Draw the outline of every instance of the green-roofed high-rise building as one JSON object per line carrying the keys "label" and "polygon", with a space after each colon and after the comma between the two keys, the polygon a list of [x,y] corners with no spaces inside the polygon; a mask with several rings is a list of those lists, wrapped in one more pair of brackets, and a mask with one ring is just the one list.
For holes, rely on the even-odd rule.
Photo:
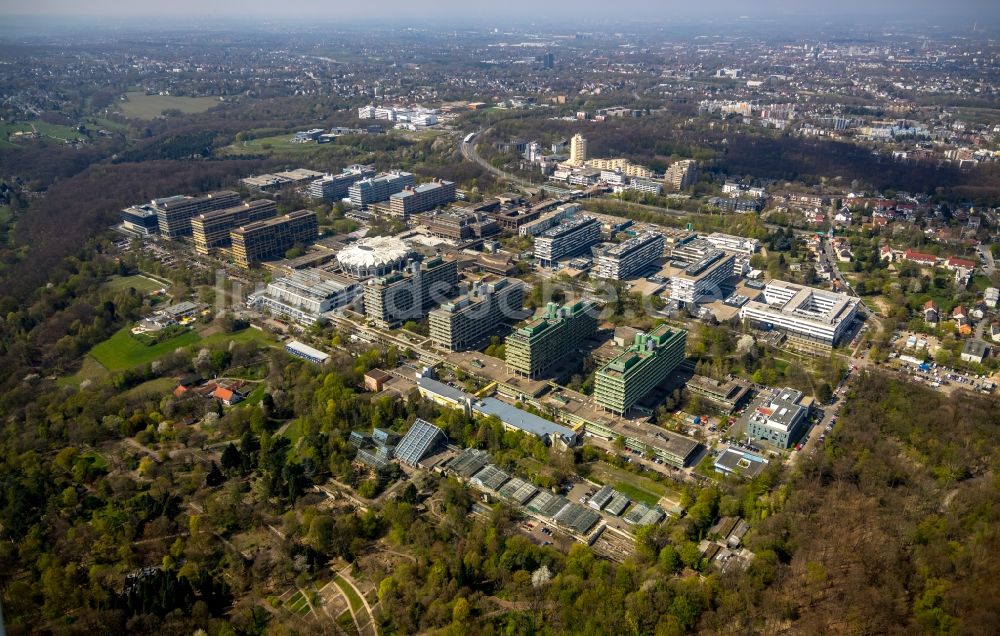
{"label": "green-roofed high-rise building", "polygon": [[672,328],[664,324],[647,333],[637,333],[634,342],[626,351],[606,364],[596,373],[594,396],[596,401],[601,407],[618,414],[623,414],[644,398],[683,362],[687,331]]}
{"label": "green-roofed high-rise building", "polygon": [[540,376],[558,362],[572,356],[581,343],[596,332],[598,308],[592,303],[587,301],[579,301],[560,308],[556,303],[548,303],[544,314],[515,330],[505,341],[505,355],[508,366],[516,373],[533,379]]}

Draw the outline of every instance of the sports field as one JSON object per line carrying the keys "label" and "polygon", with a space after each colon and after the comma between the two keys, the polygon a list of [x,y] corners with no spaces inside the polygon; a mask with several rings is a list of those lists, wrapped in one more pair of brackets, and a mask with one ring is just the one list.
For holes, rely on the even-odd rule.
{"label": "sports field", "polygon": [[151,119],[161,116],[164,110],[178,110],[186,114],[201,113],[212,107],[220,104],[219,99],[212,97],[186,97],[163,95],[148,95],[142,92],[127,92],[125,101],[118,102],[118,107],[127,118]]}
{"label": "sports field", "polygon": [[114,277],[107,281],[104,286],[109,290],[115,292],[121,291],[131,287],[142,293],[149,293],[161,289],[165,287],[169,288],[169,285],[165,285],[151,278],[141,275],[131,275],[133,276]]}

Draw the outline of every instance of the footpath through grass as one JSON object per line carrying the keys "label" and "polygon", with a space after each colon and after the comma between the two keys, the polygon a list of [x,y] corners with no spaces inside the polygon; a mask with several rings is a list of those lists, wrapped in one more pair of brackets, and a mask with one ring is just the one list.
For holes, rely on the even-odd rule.
{"label": "footpath through grass", "polygon": [[335,584],[340,588],[347,598],[352,610],[356,615],[368,613],[361,598],[355,591],[353,587],[349,584],[338,574],[334,579]]}

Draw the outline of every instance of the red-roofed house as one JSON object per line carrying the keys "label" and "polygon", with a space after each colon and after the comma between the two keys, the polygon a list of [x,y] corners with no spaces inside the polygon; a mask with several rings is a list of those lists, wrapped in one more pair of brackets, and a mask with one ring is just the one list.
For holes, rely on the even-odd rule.
{"label": "red-roofed house", "polygon": [[178,385],[173,392],[173,396],[176,398],[182,398],[187,394],[189,389],[183,385]]}
{"label": "red-roofed house", "polygon": [[955,307],[952,313],[952,317],[956,323],[956,325],[960,327],[964,325],[968,325],[969,320],[968,313],[964,306],[958,305],[960,306]]}
{"label": "red-roofed house", "polygon": [[950,269],[955,270],[959,269],[974,270],[977,264],[972,260],[960,258],[952,256],[947,259],[945,263],[945,266]]}
{"label": "red-roofed house", "polygon": [[243,399],[243,396],[236,392],[228,388],[219,385],[212,394],[212,397],[218,399],[226,406],[231,406],[239,402]]}
{"label": "red-roofed house", "polygon": [[917,252],[912,249],[907,249],[904,254],[904,259],[910,261],[916,262],[920,264],[934,266],[938,260],[934,255]]}
{"label": "red-roofed house", "polygon": [[895,260],[894,254],[891,247],[888,245],[883,245],[880,249],[880,258],[887,261],[892,262]]}

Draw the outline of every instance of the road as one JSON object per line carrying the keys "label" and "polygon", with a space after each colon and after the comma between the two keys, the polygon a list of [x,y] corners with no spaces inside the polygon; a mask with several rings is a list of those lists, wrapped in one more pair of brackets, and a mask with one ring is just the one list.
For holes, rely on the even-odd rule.
{"label": "road", "polygon": [[477,132],[466,142],[464,136],[459,147],[461,153],[466,160],[473,161],[492,174],[501,179],[513,182],[522,187],[529,188],[536,188],[540,185],[506,172],[494,166],[480,156],[476,147],[478,138],[490,129]]}
{"label": "road", "polygon": [[996,270],[995,260],[989,245],[987,244],[978,246],[977,250],[983,259],[984,262],[982,268],[987,276],[991,276]]}

